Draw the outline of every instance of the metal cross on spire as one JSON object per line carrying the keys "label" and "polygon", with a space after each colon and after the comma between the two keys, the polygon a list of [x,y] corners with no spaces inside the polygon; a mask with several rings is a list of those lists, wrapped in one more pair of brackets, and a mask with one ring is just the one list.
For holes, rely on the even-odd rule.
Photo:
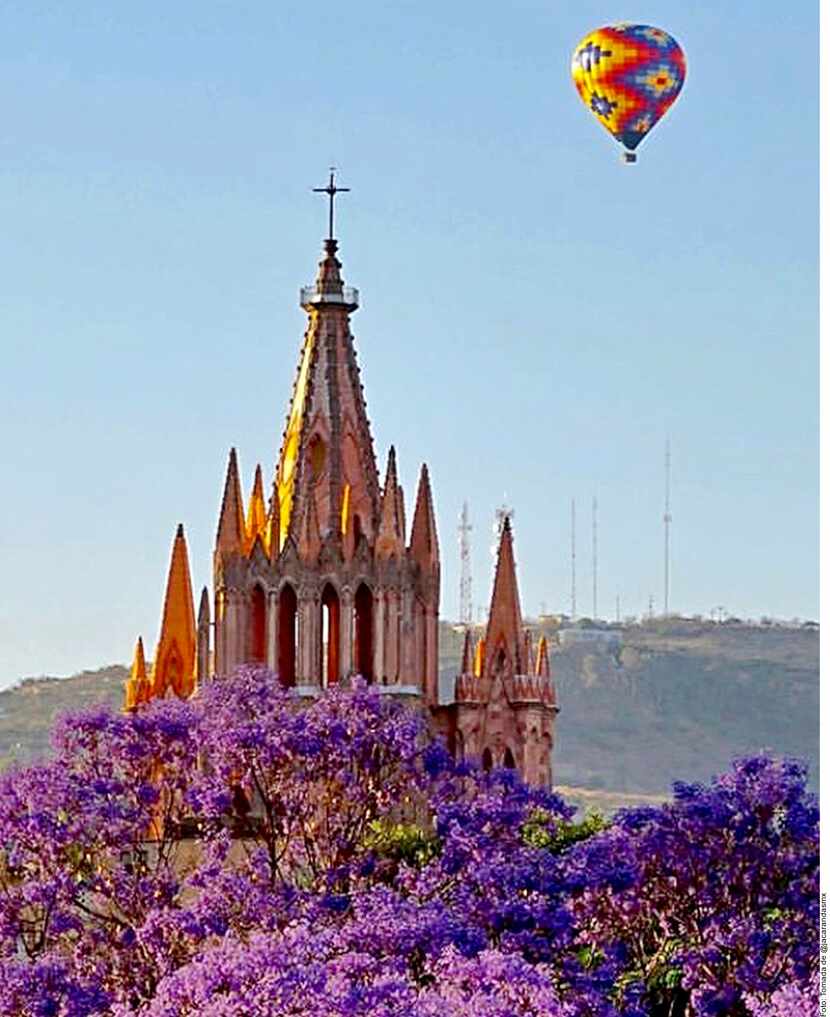
{"label": "metal cross on spire", "polygon": [[329,197],[329,235],[327,239],[330,241],[334,241],[334,201],[337,193],[346,192],[350,191],[351,188],[337,187],[335,183],[335,177],[336,167],[330,167],[330,177],[328,185],[322,188],[312,188],[313,192],[318,193],[326,193]]}

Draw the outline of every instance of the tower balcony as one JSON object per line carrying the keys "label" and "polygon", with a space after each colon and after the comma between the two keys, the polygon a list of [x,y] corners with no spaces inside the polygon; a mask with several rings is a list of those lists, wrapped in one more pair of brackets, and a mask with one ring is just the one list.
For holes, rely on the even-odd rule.
{"label": "tower balcony", "polygon": [[316,284],[314,285],[301,287],[299,304],[306,310],[316,307],[331,305],[345,307],[349,312],[357,309],[359,305],[359,293],[357,288],[340,285],[326,290]]}

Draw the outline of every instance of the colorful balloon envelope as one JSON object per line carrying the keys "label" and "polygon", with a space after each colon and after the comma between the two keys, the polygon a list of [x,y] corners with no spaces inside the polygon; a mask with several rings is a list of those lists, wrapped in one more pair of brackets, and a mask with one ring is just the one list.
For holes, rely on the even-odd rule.
{"label": "colorful balloon envelope", "polygon": [[624,160],[631,163],[636,160],[635,149],[677,98],[685,78],[686,67],[684,54],[678,43],[665,30],[645,25],[624,23],[600,28],[587,34],[574,51],[571,68],[574,82],[582,100],[607,130],[625,147]]}

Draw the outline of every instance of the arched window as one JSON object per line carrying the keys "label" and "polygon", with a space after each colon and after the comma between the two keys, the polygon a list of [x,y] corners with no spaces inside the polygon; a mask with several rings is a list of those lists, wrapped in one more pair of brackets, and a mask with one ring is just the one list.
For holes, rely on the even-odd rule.
{"label": "arched window", "polygon": [[514,757],[512,752],[509,747],[505,749],[503,765],[506,768],[515,769],[516,765]]}
{"label": "arched window", "polygon": [[359,515],[355,514],[353,517],[353,538],[355,551],[357,549],[360,539],[363,534],[362,523]]}
{"label": "arched window", "polygon": [[373,678],[373,627],[372,623],[373,605],[373,596],[365,583],[361,583],[356,592],[354,602],[354,665],[356,670],[367,682],[371,682]]}
{"label": "arched window", "polygon": [[482,766],[485,772],[489,772],[493,767],[493,758],[490,748],[485,748],[482,758]]}
{"label": "arched window", "polygon": [[251,595],[250,650],[250,661],[263,663],[266,659],[266,599],[264,589],[257,584],[253,589]]}
{"label": "arched window", "polygon": [[340,677],[340,602],[337,593],[331,584],[326,584],[321,599],[321,654],[323,687],[336,684]]}
{"label": "arched window", "polygon": [[309,447],[309,457],[312,474],[312,479],[316,482],[322,477],[326,462],[326,443],[319,434],[315,434],[311,440]]}
{"label": "arched window", "polygon": [[285,584],[280,592],[278,617],[278,672],[282,685],[287,687],[295,685],[296,681],[297,619],[297,596],[291,584]]}

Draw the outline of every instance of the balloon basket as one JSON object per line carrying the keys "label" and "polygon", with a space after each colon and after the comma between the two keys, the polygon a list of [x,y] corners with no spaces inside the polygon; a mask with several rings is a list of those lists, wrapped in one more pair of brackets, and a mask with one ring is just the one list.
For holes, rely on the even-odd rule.
{"label": "balloon basket", "polygon": [[636,153],[629,151],[625,151],[622,155],[621,159],[623,163],[628,164],[636,163],[637,159]]}

